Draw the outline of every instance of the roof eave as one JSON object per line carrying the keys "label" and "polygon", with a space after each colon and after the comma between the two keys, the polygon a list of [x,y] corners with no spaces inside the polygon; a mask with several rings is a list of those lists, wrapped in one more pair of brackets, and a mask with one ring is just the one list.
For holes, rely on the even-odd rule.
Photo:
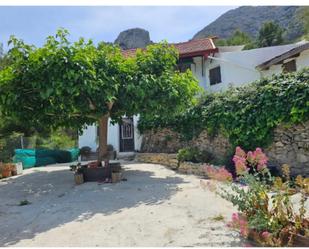
{"label": "roof eave", "polygon": [[294,56],[297,56],[302,52],[309,49],[309,43],[308,43],[292,49],[277,56],[272,58],[273,59],[268,60],[265,62],[256,66],[256,69],[259,70],[265,70],[269,69],[270,66],[277,64],[281,62]]}
{"label": "roof eave", "polygon": [[211,49],[199,51],[194,52],[186,53],[179,54],[179,58],[183,58],[192,57],[202,56],[207,57],[209,54],[218,52],[218,48],[215,48]]}

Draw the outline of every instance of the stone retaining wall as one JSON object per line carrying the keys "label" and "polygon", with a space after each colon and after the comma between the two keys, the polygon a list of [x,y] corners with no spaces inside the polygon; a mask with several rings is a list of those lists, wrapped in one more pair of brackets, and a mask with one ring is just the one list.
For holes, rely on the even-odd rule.
{"label": "stone retaining wall", "polygon": [[[289,127],[282,125],[278,126],[274,131],[274,139],[272,144],[267,148],[263,148],[270,160],[270,164],[281,168],[281,165],[285,163],[290,165],[292,174],[294,175],[301,174],[305,176],[309,176],[309,120],[307,122]],[[226,157],[231,149],[231,146],[227,138],[220,134],[214,137],[208,136],[206,131],[202,132],[198,137],[190,141],[186,142],[181,141],[178,134],[167,129],[164,129],[158,132],[147,132],[143,137],[141,152],[172,153],[176,153],[181,148],[192,146],[196,146],[202,150],[207,150],[213,154],[218,159],[222,159]]]}
{"label": "stone retaining wall", "polygon": [[196,138],[192,140],[188,141],[181,141],[179,134],[168,129],[163,129],[158,132],[149,131],[144,134],[141,147],[141,152],[152,153],[177,153],[179,149],[186,147],[197,147],[201,150],[206,150],[210,152],[214,155],[216,159],[221,159],[227,156],[228,151],[231,147],[229,142],[227,138],[220,134],[216,136],[209,136],[205,130]]}
{"label": "stone retaining wall", "polygon": [[135,157],[135,160],[139,162],[149,163],[160,164],[166,166],[171,169],[176,170],[180,173],[187,174],[191,174],[205,177],[207,176],[204,170],[203,169],[203,164],[199,163],[184,162],[180,162],[178,168],[178,161],[176,157],[176,154],[160,153],[137,153]]}
{"label": "stone retaining wall", "polygon": [[269,147],[265,149],[267,155],[274,164],[278,165],[287,164],[291,166],[291,171],[293,175],[299,174],[309,176],[309,120],[308,122],[296,125],[290,127],[278,126],[274,131],[274,139],[273,143]]}

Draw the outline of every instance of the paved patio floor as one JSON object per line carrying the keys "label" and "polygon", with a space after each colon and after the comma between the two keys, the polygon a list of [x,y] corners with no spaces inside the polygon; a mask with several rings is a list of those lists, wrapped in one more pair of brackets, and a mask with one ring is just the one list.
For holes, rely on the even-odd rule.
{"label": "paved patio floor", "polygon": [[[227,221],[235,210],[230,203],[217,196],[212,192],[201,187],[199,178],[191,175],[181,175],[160,165],[135,163],[124,163],[124,177],[128,180],[115,184],[86,183],[76,186],[73,180],[73,173],[69,170],[68,165],[56,165],[25,170],[23,175],[0,181],[0,246],[243,246],[246,242],[241,240],[237,232],[231,231],[226,226],[226,221],[215,221],[211,218],[222,214]],[[28,200],[32,204],[23,206],[17,205],[23,200]]]}

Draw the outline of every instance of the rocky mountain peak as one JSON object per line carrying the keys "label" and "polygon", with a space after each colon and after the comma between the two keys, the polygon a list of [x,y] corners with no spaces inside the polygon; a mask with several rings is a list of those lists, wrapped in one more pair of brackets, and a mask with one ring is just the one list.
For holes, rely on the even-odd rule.
{"label": "rocky mountain peak", "polygon": [[121,32],[118,36],[114,43],[119,44],[119,46],[123,49],[143,48],[152,43],[151,39],[150,41],[150,36],[148,31],[141,28],[133,28]]}

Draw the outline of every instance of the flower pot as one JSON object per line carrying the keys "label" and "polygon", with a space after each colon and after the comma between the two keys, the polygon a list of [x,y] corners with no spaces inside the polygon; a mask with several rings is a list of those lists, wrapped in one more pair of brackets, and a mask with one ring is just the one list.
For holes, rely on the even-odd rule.
{"label": "flower pot", "polygon": [[84,179],[83,174],[77,173],[74,174],[74,179],[76,184],[79,185],[83,183],[84,183]]}
{"label": "flower pot", "polygon": [[3,169],[1,173],[3,178],[6,178],[11,176],[11,170],[9,169],[5,169],[4,171]]}
{"label": "flower pot", "polygon": [[11,164],[10,169],[11,167],[11,174],[12,176],[16,176],[17,174],[17,168],[15,164]]}
{"label": "flower pot", "polygon": [[112,183],[116,183],[121,181],[121,173],[119,172],[115,173],[117,172],[112,172]]}

